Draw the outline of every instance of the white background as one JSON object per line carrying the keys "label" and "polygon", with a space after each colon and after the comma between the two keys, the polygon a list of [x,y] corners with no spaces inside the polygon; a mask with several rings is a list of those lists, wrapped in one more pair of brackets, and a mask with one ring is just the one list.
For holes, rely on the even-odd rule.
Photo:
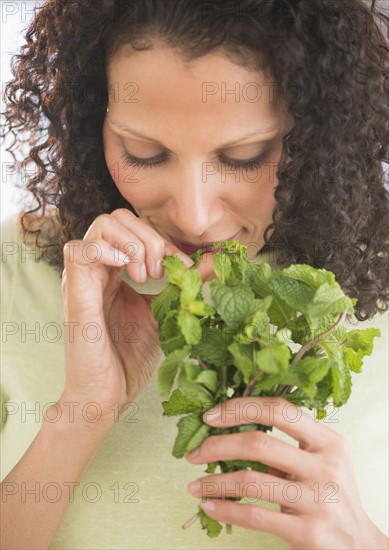
{"label": "white background", "polygon": [[[2,0],[0,3],[1,19],[1,112],[5,109],[3,98],[5,83],[12,79],[12,75],[10,67],[11,54],[19,51],[21,45],[25,43],[23,36],[31,20],[34,16],[34,7],[38,8],[43,6],[45,2],[32,0],[14,1]],[[5,151],[11,140],[6,140],[1,149],[1,190],[0,194],[1,200],[1,219],[19,210],[18,205],[18,201],[20,204],[21,191],[15,187],[14,182],[18,179],[16,174],[12,175],[12,169],[11,164],[13,161],[11,154]],[[19,159],[20,153],[17,156]],[[26,196],[31,195],[26,193]]]}

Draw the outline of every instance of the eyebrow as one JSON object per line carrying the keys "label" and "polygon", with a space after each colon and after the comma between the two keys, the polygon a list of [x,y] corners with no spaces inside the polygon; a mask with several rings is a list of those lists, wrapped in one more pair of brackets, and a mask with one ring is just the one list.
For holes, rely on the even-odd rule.
{"label": "eyebrow", "polygon": [[[266,137],[259,141],[266,141],[268,138],[268,134],[275,131],[279,129],[280,125],[278,124],[272,126],[267,126],[260,128],[255,129],[246,135],[230,141],[223,144],[220,148],[223,148],[229,146],[234,145],[240,142],[255,136],[263,135]],[[110,124],[124,131],[141,138],[146,139],[164,147],[159,141],[148,137],[129,126],[125,124],[116,121],[110,120]]]}

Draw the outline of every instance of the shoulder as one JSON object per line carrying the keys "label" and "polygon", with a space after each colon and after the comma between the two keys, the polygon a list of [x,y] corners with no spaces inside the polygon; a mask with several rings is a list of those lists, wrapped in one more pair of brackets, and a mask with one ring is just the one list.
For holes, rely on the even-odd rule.
{"label": "shoulder", "polygon": [[6,217],[0,223],[2,251],[1,272],[1,301],[3,315],[7,315],[15,302],[19,302],[23,293],[27,292],[30,299],[35,295],[44,291],[45,287],[52,284],[56,286],[60,280],[60,272],[49,263],[49,250],[43,251],[36,243],[36,229],[42,229],[41,245],[55,236],[56,218],[53,212],[40,219],[30,219],[23,228],[20,212]]}
{"label": "shoulder", "polygon": [[33,215],[25,216],[22,224],[22,213],[20,212],[9,215],[2,219],[0,224],[1,232],[1,240],[3,244],[2,252],[8,251],[8,255],[12,255],[12,250],[23,244],[28,245],[35,241],[35,235],[39,234],[40,241],[44,242],[48,242],[59,239],[60,224],[57,209],[52,209],[41,216]]}

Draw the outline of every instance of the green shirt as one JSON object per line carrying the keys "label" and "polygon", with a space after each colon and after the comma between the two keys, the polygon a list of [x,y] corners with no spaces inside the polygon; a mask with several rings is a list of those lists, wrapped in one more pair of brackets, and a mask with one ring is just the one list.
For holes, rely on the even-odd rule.
{"label": "green shirt", "polygon": [[[155,374],[151,381],[116,424],[102,445],[76,490],[50,546],[51,549],[165,549],[287,549],[289,545],[273,535],[234,526],[232,536],[226,533],[225,526],[217,539],[209,539],[198,521],[185,531],[181,527],[197,510],[199,499],[192,497],[185,487],[189,482],[205,474],[206,465],[195,466],[183,459],[176,459],[171,454],[176,434],[178,417],[164,417]],[[46,407],[60,397],[64,384],[64,338],[67,334],[64,324],[60,273],[44,260],[37,261],[33,246],[22,245],[18,216],[12,216],[2,222],[2,372],[1,381],[2,409],[1,480],[5,477],[22,457],[38,432]],[[359,328],[378,327],[382,334],[381,339],[375,339],[373,356],[365,358],[363,373],[353,376],[353,392],[347,405],[342,409],[329,411],[326,424],[346,437],[349,445],[362,502],[369,516],[383,531],[387,530],[387,428],[388,312],[364,323],[358,323]],[[130,285],[144,293],[159,293],[167,279],[157,281],[151,279],[141,285],[131,281],[124,269],[123,276]],[[289,442],[287,436],[275,430],[274,434]],[[265,506],[278,510],[278,505],[260,502]],[[272,261],[269,255],[261,254],[262,261]],[[331,497],[330,488],[326,496]]]}

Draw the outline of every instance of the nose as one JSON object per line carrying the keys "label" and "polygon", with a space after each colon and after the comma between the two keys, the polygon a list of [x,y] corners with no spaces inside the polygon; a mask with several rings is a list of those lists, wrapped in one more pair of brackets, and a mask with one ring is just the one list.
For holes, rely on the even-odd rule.
{"label": "nose", "polygon": [[186,240],[195,239],[200,239],[205,234],[208,238],[213,236],[207,234],[208,229],[212,229],[217,228],[222,223],[224,216],[224,205],[219,182],[213,178],[205,178],[200,164],[200,166],[185,170],[173,184],[172,196],[170,210],[170,218],[175,227],[181,232],[181,237]]}

